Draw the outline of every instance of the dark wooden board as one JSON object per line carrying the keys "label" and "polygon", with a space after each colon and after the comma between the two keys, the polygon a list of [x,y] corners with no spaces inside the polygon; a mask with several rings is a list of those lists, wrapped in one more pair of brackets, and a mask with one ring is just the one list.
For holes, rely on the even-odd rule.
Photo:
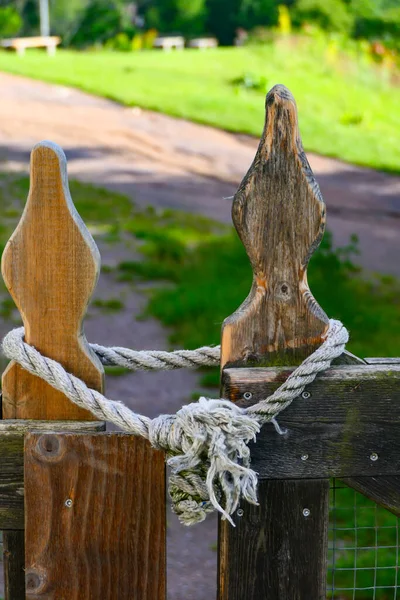
{"label": "dark wooden board", "polygon": [[341,481],[369,498],[378,504],[391,512],[400,518],[400,475],[393,475],[391,476],[357,477],[343,478]]}
{"label": "dark wooden board", "polygon": [[[248,296],[237,310],[223,322],[221,342],[221,367],[256,367],[298,364],[322,343],[328,327],[328,318],[313,296],[308,286],[307,267],[311,256],[321,241],[325,224],[325,205],[303,149],[299,133],[296,103],[290,91],[282,85],[276,85],[267,93],[264,129],[256,155],[233,200],[232,214],[235,227],[248,255],[253,273],[253,282]],[[252,600],[261,598],[289,600],[300,598],[311,600],[321,599],[319,582],[326,582],[326,541],[317,532],[319,527],[325,528],[327,523],[316,523],[315,535],[309,537],[302,527],[288,534],[287,522],[297,528],[299,524],[298,506],[291,503],[286,492],[293,483],[269,480],[259,482],[260,509],[246,509],[241,522],[242,536],[234,537],[229,524],[221,522],[219,555],[220,559],[220,599]],[[323,506],[326,502],[326,482],[312,485],[314,505]],[[304,566],[304,542],[312,542],[313,560]],[[272,558],[279,544],[284,550],[282,564]],[[226,395],[230,400],[237,401],[233,388]],[[235,278],[235,268],[232,264],[231,276]],[[304,484],[298,483],[298,490],[303,489]]]}
{"label": "dark wooden board", "polygon": [[[287,429],[287,435],[279,436],[270,424],[265,425],[251,449],[253,467],[259,474],[259,478],[305,478],[334,476],[339,477],[384,475],[400,473],[400,365],[357,365],[353,366],[337,366],[320,375],[314,383],[307,387],[306,393],[311,395],[307,398],[300,396],[277,418],[281,427]],[[243,406],[255,403],[271,394],[281,382],[285,380],[292,369],[279,368],[273,369],[254,369],[226,369],[223,374],[223,395]],[[245,392],[253,394],[250,401],[243,400]],[[370,460],[374,453],[378,456],[378,460]]]}
{"label": "dark wooden board", "polygon": [[163,472],[164,454],[149,447],[148,442],[126,434],[99,435],[93,434],[47,434],[31,433],[26,436],[25,445],[26,577],[28,598],[62,600],[165,600],[165,478],[159,475]]}
{"label": "dark wooden board", "polygon": [[[221,528],[220,581],[219,600],[326,600],[326,586],[325,567],[327,552],[329,499],[329,479],[311,480],[273,481],[263,482],[259,495],[260,507],[243,504],[243,516],[234,515],[236,528],[225,526]],[[307,508],[310,512],[308,517],[302,514]]]}
{"label": "dark wooden board", "polygon": [[4,578],[4,584],[5,600],[25,600],[25,573],[24,569],[25,565],[24,560],[24,531],[8,531],[3,533]]}

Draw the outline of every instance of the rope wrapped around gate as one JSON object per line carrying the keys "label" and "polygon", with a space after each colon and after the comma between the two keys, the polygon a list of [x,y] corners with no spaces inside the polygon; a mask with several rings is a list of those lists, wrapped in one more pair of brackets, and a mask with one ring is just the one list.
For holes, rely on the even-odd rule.
{"label": "rope wrapped around gate", "polygon": [[[43,356],[35,348],[24,342],[24,328],[12,330],[3,340],[3,352],[10,360],[14,360],[31,373],[43,379],[79,406],[90,411],[97,418],[111,422],[126,431],[148,439],[153,446],[167,451],[167,464],[172,468],[169,484],[169,490],[174,510],[182,523],[189,525],[203,521],[210,512],[217,510],[234,525],[231,516],[236,510],[241,499],[257,505],[257,474],[250,468],[250,457],[249,442],[255,439],[263,424],[271,421],[295,399],[316,378],[317,374],[327,369],[333,360],[342,354],[349,337],[346,329],[339,321],[331,320],[323,344],[288,376],[286,381],[269,397],[248,408],[242,408],[227,400],[200,398],[198,402],[185,405],[174,415],[161,415],[153,419],[137,414],[120,402],[108,399],[100,393],[87,387],[85,383],[65,370],[58,362]],[[180,361],[198,364],[216,364],[220,349],[204,347],[197,351],[159,352],[137,352],[121,348],[106,348],[96,345],[91,345],[104,364],[117,364],[119,355],[127,368],[140,369],[137,355],[141,356],[147,364],[143,368],[177,368],[176,363]]]}

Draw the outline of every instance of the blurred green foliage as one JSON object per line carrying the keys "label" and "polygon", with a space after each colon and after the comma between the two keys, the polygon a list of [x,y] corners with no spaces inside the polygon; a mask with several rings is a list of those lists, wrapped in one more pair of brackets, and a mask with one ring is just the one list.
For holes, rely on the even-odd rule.
{"label": "blurred green foliage", "polygon": [[[282,12],[281,6],[288,6],[294,27],[303,27],[307,25],[316,25],[327,31],[339,31],[353,37],[360,37],[372,40],[380,39],[393,47],[400,47],[400,8],[398,0],[168,0],[50,0],[52,32],[62,36],[65,45],[85,46],[96,43],[102,43],[122,32],[132,37],[136,30],[156,29],[164,34],[180,33],[186,36],[211,35],[216,36],[222,45],[231,45],[235,40],[238,29],[250,31],[257,27],[279,27],[279,16]],[[35,0],[0,0],[0,5],[15,9],[23,19],[22,32],[26,35],[36,35],[39,28],[39,2]],[[9,20],[11,28],[12,20],[10,13]]]}
{"label": "blurred green foliage", "polygon": [[0,37],[11,37],[17,34],[20,30],[22,26],[22,19],[19,13],[14,8],[10,6],[0,7]]}

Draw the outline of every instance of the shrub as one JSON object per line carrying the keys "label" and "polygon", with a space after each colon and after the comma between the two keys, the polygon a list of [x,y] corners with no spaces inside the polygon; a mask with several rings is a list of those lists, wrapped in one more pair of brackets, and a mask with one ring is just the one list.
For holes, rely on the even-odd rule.
{"label": "shrub", "polygon": [[118,33],[117,35],[109,39],[105,44],[105,48],[120,51],[125,51],[125,52],[133,50],[131,38],[125,33]]}
{"label": "shrub", "polygon": [[22,27],[22,20],[18,12],[12,7],[8,6],[9,7],[0,8],[0,37],[10,37],[16,35]]}
{"label": "shrub", "polygon": [[353,19],[346,6],[341,0],[298,0],[292,12],[293,20],[294,24],[300,25],[306,22],[314,24],[324,30],[331,31],[350,32],[353,24]]}

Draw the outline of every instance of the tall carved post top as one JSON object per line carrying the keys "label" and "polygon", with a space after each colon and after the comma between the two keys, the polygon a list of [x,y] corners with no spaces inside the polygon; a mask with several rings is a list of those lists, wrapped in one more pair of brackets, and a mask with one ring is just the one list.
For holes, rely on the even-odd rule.
{"label": "tall carved post top", "polygon": [[322,239],[325,225],[325,205],[303,149],[299,132],[296,102],[290,92],[284,85],[277,85],[267,94],[265,126],[256,155],[234,198],[232,212],[233,222],[248,254],[253,271],[253,284],[249,295],[236,312],[224,321],[222,333],[222,366],[285,364],[297,364],[320,345],[328,326],[328,318],[311,294],[307,280],[307,266],[310,258]]}
{"label": "tall carved post top", "polygon": [[[26,340],[44,354],[58,361],[70,372],[81,378],[93,388],[101,390],[103,386],[103,369],[97,357],[92,353],[83,333],[83,319],[88,303],[96,285],[100,268],[100,257],[96,244],[74,207],[68,187],[66,158],[61,148],[55,144],[46,141],[34,146],[31,156],[30,190],[24,212],[4,251],[2,258],[2,272],[4,280],[20,312],[24,323]],[[88,420],[93,418],[89,413],[75,406],[62,394],[56,391],[43,381],[22,370],[18,365],[11,363],[3,375],[3,418],[55,419],[64,420],[72,419]]]}

